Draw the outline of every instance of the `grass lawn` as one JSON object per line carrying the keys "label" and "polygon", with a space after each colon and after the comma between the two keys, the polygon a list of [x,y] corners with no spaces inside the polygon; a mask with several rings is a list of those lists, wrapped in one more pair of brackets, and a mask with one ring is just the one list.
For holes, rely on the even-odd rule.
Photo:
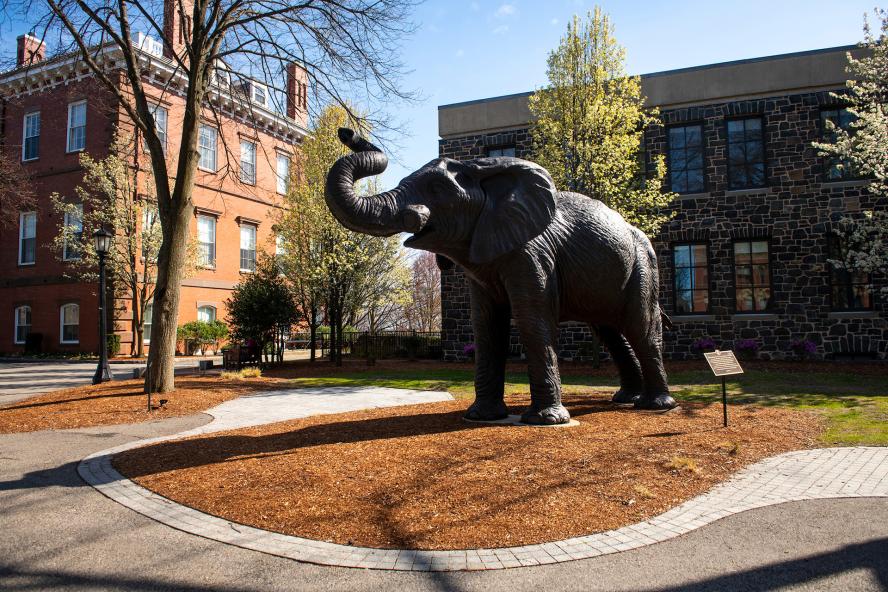
{"label": "grass lawn", "polygon": [[[783,406],[816,411],[827,416],[827,429],[822,437],[824,445],[888,445],[888,373],[884,365],[871,366],[828,364],[794,364],[758,362],[744,364],[746,374],[729,378],[727,385],[729,402],[770,406]],[[371,368],[355,362],[339,369],[322,362],[312,367],[302,363],[271,374],[291,377],[294,384],[301,387],[337,386],[380,386],[427,390],[447,390],[457,398],[471,400],[474,395],[472,367],[464,364],[385,362]],[[668,371],[675,399],[708,403],[720,403],[721,385],[701,361],[680,364]],[[598,370],[564,363],[562,367],[563,390],[569,394],[580,394],[590,387],[616,389],[619,381],[613,368],[605,366]],[[506,393],[511,394],[527,393],[529,389],[525,370],[520,364],[510,364],[506,378]]]}

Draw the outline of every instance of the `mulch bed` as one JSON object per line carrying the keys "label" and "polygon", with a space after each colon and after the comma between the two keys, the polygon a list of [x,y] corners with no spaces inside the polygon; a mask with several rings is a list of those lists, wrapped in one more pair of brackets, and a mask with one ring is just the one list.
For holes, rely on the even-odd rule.
{"label": "mulch bed", "polygon": [[[611,405],[608,392],[566,396],[565,404],[581,426],[555,429],[467,424],[461,421],[465,400],[320,416],[152,445],[122,453],[113,460],[117,469],[145,487],[175,501],[236,522],[278,532],[344,544],[385,548],[447,549],[502,547],[550,541],[612,529],[647,519],[711,488],[744,466],[768,456],[814,445],[824,426],[816,414],[788,409],[737,405],[731,407],[731,428],[721,428],[721,405],[684,404],[682,409],[665,414],[641,413]],[[518,413],[528,401],[527,395],[508,398],[512,412]]]}
{"label": "mulch bed", "polygon": [[273,379],[225,380],[218,377],[176,377],[176,390],[166,393],[153,395],[153,403],[156,407],[161,399],[166,399],[167,403],[149,413],[147,409],[147,396],[143,393],[144,380],[116,381],[55,391],[0,407],[0,433],[29,432],[50,429],[66,429],[118,424],[127,424],[187,415],[206,410],[227,400],[264,388],[279,388],[285,381]]}

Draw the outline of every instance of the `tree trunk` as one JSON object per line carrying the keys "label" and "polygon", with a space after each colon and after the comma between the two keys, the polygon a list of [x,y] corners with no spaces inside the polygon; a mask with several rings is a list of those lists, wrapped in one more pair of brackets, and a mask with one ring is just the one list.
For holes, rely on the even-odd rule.
{"label": "tree trunk", "polygon": [[184,275],[187,252],[187,240],[190,218],[194,214],[189,192],[188,198],[180,201],[185,203],[177,211],[172,212],[163,228],[163,239],[158,255],[158,265],[156,285],[153,302],[148,369],[146,373],[145,392],[168,392],[174,389],[174,376],[177,323],[180,298],[180,285]]}

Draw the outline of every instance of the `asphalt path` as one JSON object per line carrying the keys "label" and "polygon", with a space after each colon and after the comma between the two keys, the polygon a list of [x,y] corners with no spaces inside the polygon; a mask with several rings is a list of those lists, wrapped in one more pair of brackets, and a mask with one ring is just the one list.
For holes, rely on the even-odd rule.
{"label": "asphalt path", "polygon": [[118,505],[83,483],[76,472],[77,462],[86,455],[135,439],[170,434],[201,425],[211,418],[203,414],[142,424],[0,436],[0,590],[187,590],[455,590],[459,591],[580,590],[702,591],[707,590],[818,590],[853,591],[888,590],[888,500],[872,498],[806,501],[773,506],[731,516],[675,539],[636,550],[562,564],[487,572],[410,573],[313,566],[222,544],[169,528]]}

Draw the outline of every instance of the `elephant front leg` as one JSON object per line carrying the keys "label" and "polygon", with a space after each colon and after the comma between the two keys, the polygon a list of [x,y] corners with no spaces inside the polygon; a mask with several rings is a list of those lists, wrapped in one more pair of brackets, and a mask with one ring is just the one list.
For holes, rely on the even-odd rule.
{"label": "elephant front leg", "polygon": [[475,400],[464,415],[466,419],[478,421],[491,421],[508,417],[508,410],[504,400],[505,367],[508,354],[510,331],[510,309],[507,303],[498,303],[475,282],[469,281],[472,310],[472,318],[475,342]]}
{"label": "elephant front leg", "polygon": [[528,424],[539,425],[563,424],[570,422],[570,415],[562,404],[560,377],[556,349],[558,331],[555,313],[546,310],[552,305],[547,302],[540,302],[536,305],[523,306],[515,314],[527,359],[531,394],[531,406],[522,414],[521,421]]}

